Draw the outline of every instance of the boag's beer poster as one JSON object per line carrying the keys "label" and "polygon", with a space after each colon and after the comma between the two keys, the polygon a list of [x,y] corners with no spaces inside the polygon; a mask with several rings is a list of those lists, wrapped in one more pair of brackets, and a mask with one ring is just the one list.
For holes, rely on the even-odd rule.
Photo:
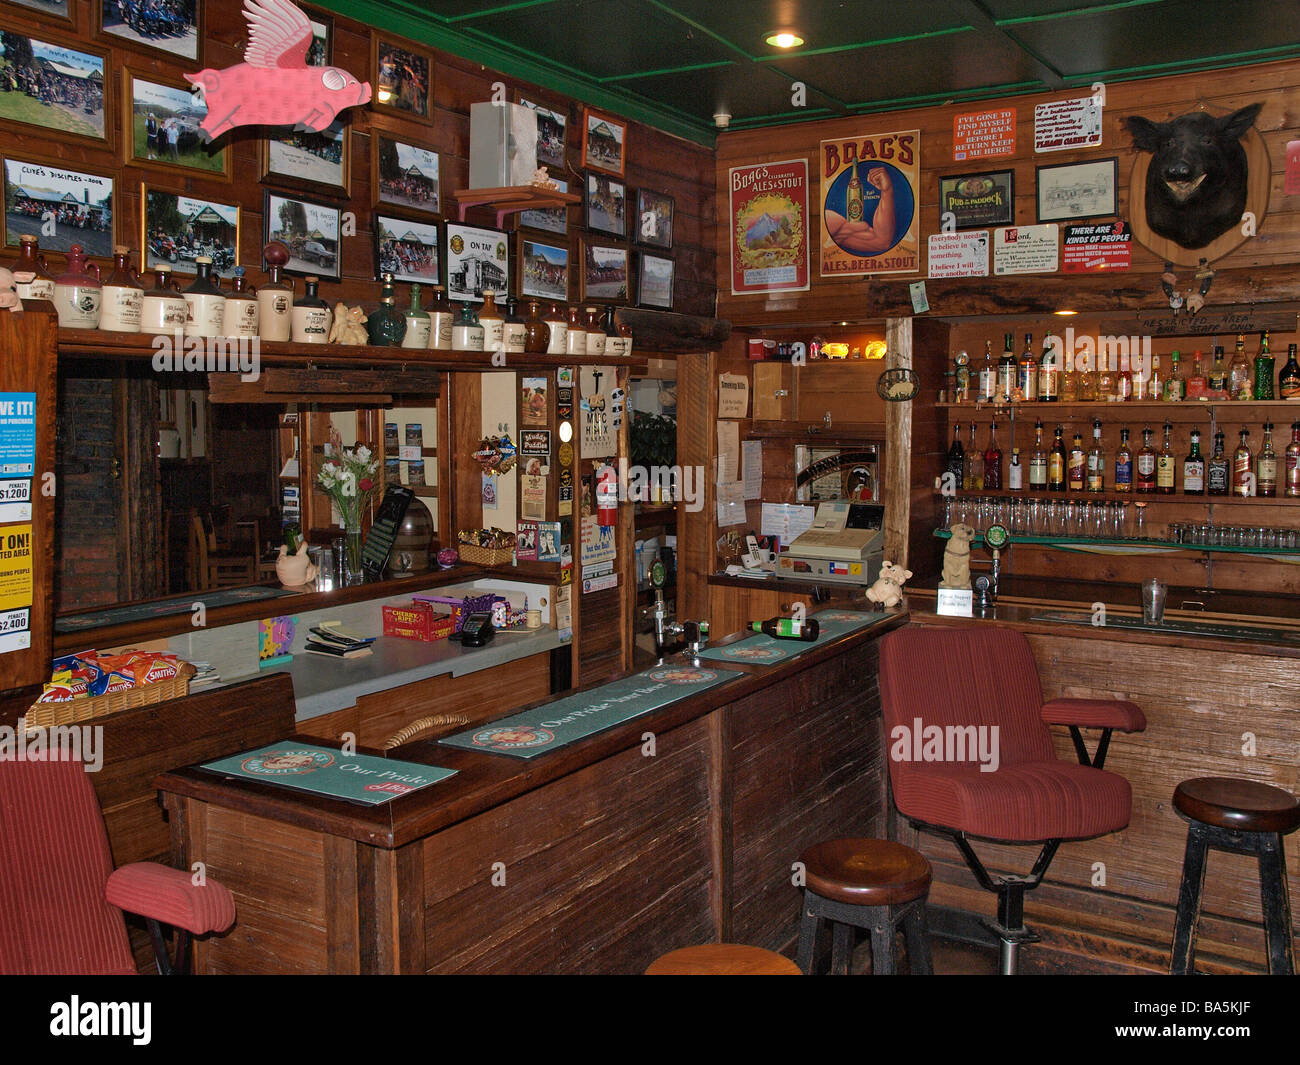
{"label": "boag's beer poster", "polygon": [[822,204],[820,275],[824,277],[915,272],[919,269],[918,189],[919,185],[919,130],[821,141],[819,158]]}
{"label": "boag's beer poster", "polygon": [[803,291],[809,289],[808,214],[808,166],[806,160],[800,159],[731,168],[729,172],[732,295],[780,291]]}

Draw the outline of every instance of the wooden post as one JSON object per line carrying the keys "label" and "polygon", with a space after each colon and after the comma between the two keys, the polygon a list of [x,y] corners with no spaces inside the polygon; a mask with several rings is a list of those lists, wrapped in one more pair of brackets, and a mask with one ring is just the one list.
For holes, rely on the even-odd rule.
{"label": "wooden post", "polygon": [[[884,533],[884,557],[903,567],[907,566],[911,484],[911,444],[913,408],[914,402],[886,403],[886,438],[882,492],[885,500]],[[889,318],[886,322],[887,368],[913,368],[913,323],[911,318]]]}

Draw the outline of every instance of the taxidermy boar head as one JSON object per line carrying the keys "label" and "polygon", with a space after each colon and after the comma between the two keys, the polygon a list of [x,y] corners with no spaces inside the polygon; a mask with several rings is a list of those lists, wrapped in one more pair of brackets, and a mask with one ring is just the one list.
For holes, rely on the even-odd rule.
{"label": "taxidermy boar head", "polygon": [[1248,166],[1241,140],[1254,122],[1263,104],[1255,103],[1222,118],[1202,112],[1189,113],[1160,124],[1139,116],[1131,116],[1125,121],[1136,148],[1153,154],[1146,178],[1145,194],[1146,222],[1154,232],[1188,249],[1201,249],[1239,223],[1245,210]]}

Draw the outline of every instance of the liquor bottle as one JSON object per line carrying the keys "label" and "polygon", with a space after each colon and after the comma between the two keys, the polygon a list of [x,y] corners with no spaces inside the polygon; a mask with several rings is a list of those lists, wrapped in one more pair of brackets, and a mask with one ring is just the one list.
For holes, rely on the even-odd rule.
{"label": "liquor bottle", "polygon": [[1096,394],[1095,399],[1100,402],[1109,402],[1115,397],[1116,379],[1118,366],[1111,366],[1111,358],[1109,354],[1105,355],[1099,350],[1098,355],[1098,370],[1096,374]]}
{"label": "liquor bottle", "polygon": [[259,337],[260,306],[257,300],[256,289],[246,283],[245,268],[241,266],[234,269],[230,292],[226,293],[223,326],[223,336],[249,339]]}
{"label": "liquor bottle", "polygon": [[1172,424],[1166,422],[1163,427],[1164,436],[1162,449],[1157,457],[1156,482],[1156,491],[1161,494],[1173,494],[1176,489],[1176,458],[1172,449],[1171,438]]}
{"label": "liquor bottle", "polygon": [[568,324],[566,315],[556,305],[552,304],[544,317],[544,321],[549,327],[549,338],[546,353],[562,355],[568,352],[567,339]]}
{"label": "liquor bottle", "polygon": [[947,453],[946,466],[946,473],[951,475],[952,485],[958,489],[964,488],[965,465],[964,448],[960,439],[961,423],[955,423],[953,441]]}
{"label": "liquor bottle", "polygon": [[1133,455],[1129,442],[1130,432],[1128,426],[1121,427],[1119,448],[1116,452],[1114,482],[1113,489],[1118,493],[1128,493],[1132,491],[1133,485]]}
{"label": "liquor bottle", "polygon": [[1207,494],[1213,496],[1228,496],[1230,488],[1230,466],[1225,454],[1225,437],[1223,431],[1216,431],[1214,438],[1214,448],[1213,453],[1207,465],[1206,486]]}
{"label": "liquor bottle", "polygon": [[97,327],[101,313],[102,295],[98,266],[87,259],[80,244],[73,244],[68,253],[65,272],[56,278],[54,284],[53,302],[58,314],[59,326],[65,328],[93,329]]}
{"label": "liquor bottle", "polygon": [[1277,493],[1277,459],[1272,440],[1273,423],[1267,421],[1263,427],[1263,442],[1256,461],[1255,478],[1256,494],[1261,497],[1275,497]]}
{"label": "liquor bottle", "polygon": [[1240,432],[1240,444],[1234,452],[1232,471],[1232,494],[1244,497],[1249,497],[1255,495],[1253,456],[1247,440],[1249,433],[1244,427]]}
{"label": "liquor bottle", "polygon": [[19,237],[19,251],[15,260],[4,264],[14,273],[15,290],[21,299],[54,301],[54,278],[48,271],[46,262],[40,253],[37,235],[24,234]]}
{"label": "liquor bottle", "polygon": [[854,163],[846,191],[845,218],[848,223],[861,223],[864,215],[864,192],[858,171],[858,164]]}
{"label": "liquor bottle", "polygon": [[981,491],[984,487],[984,463],[983,454],[978,448],[976,441],[976,425],[972,422],[969,427],[970,431],[969,442],[966,451],[966,477],[964,481],[964,487],[974,491]]}
{"label": "liquor bottle", "polygon": [[1034,354],[1032,346],[1032,333],[1025,333],[1025,347],[1018,364],[1016,385],[1021,399],[1032,403],[1037,397],[1036,387],[1038,372],[1038,360]]}
{"label": "liquor bottle", "polygon": [[633,342],[634,340],[631,327],[626,321],[618,322],[617,329],[623,341],[623,349],[621,354],[626,357],[631,357],[633,350]]}
{"label": "liquor bottle", "polygon": [[601,319],[598,307],[591,306],[584,308],[587,337],[587,355],[605,356],[607,348],[607,337]]}
{"label": "liquor bottle", "polygon": [[1077,373],[1078,382],[1077,391],[1077,397],[1079,401],[1088,402],[1096,401],[1099,397],[1098,392],[1096,359],[1099,357],[1091,354],[1085,364],[1086,368],[1078,368]]}
{"label": "liquor bottle", "polygon": [[1035,444],[1029,459],[1029,487],[1031,491],[1043,491],[1047,489],[1048,471],[1048,457],[1043,445],[1043,426],[1041,420],[1037,420],[1035,426]]}
{"label": "liquor bottle", "polygon": [[615,357],[620,357],[626,354],[625,347],[631,346],[625,344],[624,337],[620,334],[615,322],[614,313],[614,305],[605,305],[603,326],[606,337],[605,351],[608,356]]}
{"label": "liquor bottle", "polygon": [[436,284],[433,288],[433,300],[429,309],[430,321],[430,335],[429,348],[436,350],[451,350],[453,345],[453,331],[455,315],[444,286]]}
{"label": "liquor bottle", "polygon": [[1102,424],[1099,419],[1093,421],[1093,444],[1087,455],[1087,472],[1086,489],[1090,492],[1099,493],[1104,491],[1105,458],[1101,438]]}
{"label": "liquor bottle", "polygon": [[1235,401],[1249,401],[1253,394],[1252,369],[1245,353],[1245,334],[1237,334],[1234,356],[1229,368],[1229,381],[1228,388],[1230,398]]}
{"label": "liquor bottle", "polygon": [[368,315],[366,325],[369,343],[376,346],[400,346],[405,336],[406,327],[404,315],[397,310],[393,274],[385,271],[382,276],[381,297],[379,307]]}
{"label": "liquor bottle", "polygon": [[1290,399],[1300,397],[1300,364],[1297,360],[1297,344],[1288,344],[1287,362],[1279,373],[1278,390],[1281,399]]}
{"label": "liquor bottle", "polygon": [[[1160,398],[1163,376],[1159,371],[1159,356],[1153,354],[1150,367],[1143,368],[1140,355],[1134,354],[1130,360],[1131,400],[1140,401],[1151,398]],[[1156,392],[1152,397],[1153,381]]]}
{"label": "liquor bottle", "polygon": [[1160,399],[1163,394],[1166,376],[1162,370],[1161,357],[1153,353],[1151,359],[1151,367],[1146,389],[1146,394],[1144,398],[1156,400]]}
{"label": "liquor bottle", "polygon": [[1284,458],[1285,470],[1285,485],[1284,492],[1287,497],[1300,497],[1300,420],[1292,423],[1292,433],[1291,440],[1286,449]]}
{"label": "liquor bottle", "polygon": [[1200,400],[1208,397],[1209,389],[1208,379],[1202,370],[1202,353],[1199,349],[1193,352],[1193,367],[1190,375],[1187,379],[1184,394],[1185,400]]}
{"label": "liquor bottle", "polygon": [[1076,368],[1074,353],[1065,349],[1062,344],[1062,364],[1060,379],[1060,402],[1075,402],[1079,398],[1080,376]]}
{"label": "liquor bottle", "polygon": [[816,641],[819,635],[819,623],[816,618],[798,619],[780,617],[778,616],[760,622],[756,621],[750,623],[751,631],[761,632],[773,638],[811,642]]}
{"label": "liquor bottle", "polygon": [[153,268],[154,286],[143,295],[141,317],[142,331],[152,333],[167,333],[184,329],[189,307],[172,276],[172,267],[168,264],[159,264]]}
{"label": "liquor bottle", "polygon": [[307,343],[326,344],[331,330],[332,320],[332,313],[326,302],[318,294],[319,279],[313,275],[304,279],[305,295],[293,304],[291,311],[292,319],[291,337],[294,343]]}
{"label": "liquor bottle", "polygon": [[1161,398],[1169,402],[1179,402],[1186,398],[1186,384],[1180,364],[1180,353],[1177,349],[1171,353],[1171,369],[1166,379],[1162,397],[1153,396],[1152,398]]}
{"label": "liquor bottle", "polygon": [[519,316],[517,308],[518,302],[515,296],[507,296],[503,330],[503,343],[507,354],[525,353],[527,327],[523,318]]}
{"label": "liquor bottle", "polygon": [[102,282],[102,300],[99,326],[100,330],[135,333],[141,331],[141,318],[144,290],[135,272],[128,262],[129,250],[126,246],[114,246],[114,268]]}
{"label": "liquor bottle", "polygon": [[1068,473],[1067,482],[1069,491],[1083,491],[1086,485],[1087,475],[1087,456],[1083,446],[1081,435],[1077,430],[1074,434],[1071,448],[1068,458]]}
{"label": "liquor bottle", "polygon": [[568,312],[566,342],[566,353],[571,356],[581,356],[587,354],[587,332],[585,326],[585,319],[580,310],[577,306],[570,306]]}
{"label": "liquor bottle", "polygon": [[484,350],[484,331],[471,304],[463,301],[458,308],[458,316],[452,326],[452,342],[454,350],[480,351]]}
{"label": "liquor bottle", "polygon": [[957,351],[953,357],[953,389],[952,398],[954,402],[962,403],[968,401],[970,380],[968,353],[963,349]]}
{"label": "liquor bottle", "polygon": [[999,360],[997,370],[997,401],[1004,403],[1010,402],[1016,385],[1016,365],[1013,347],[1013,333],[1005,333],[1004,338],[1004,349]]}
{"label": "liquor bottle", "polygon": [[990,428],[989,446],[984,453],[983,471],[984,475],[983,487],[987,490],[1002,490],[1002,453],[997,444],[996,438],[997,422],[992,422]]}
{"label": "liquor bottle", "polygon": [[407,348],[428,349],[431,331],[431,319],[421,306],[421,285],[417,282],[411,284],[410,297],[410,305],[404,316],[406,329],[400,346]]}
{"label": "liquor bottle", "polygon": [[1060,368],[1056,346],[1052,340],[1051,330],[1047,330],[1044,336],[1042,354],[1039,365],[1037,388],[1038,397],[1041,402],[1057,402],[1060,398]]}
{"label": "liquor bottle", "polygon": [[1222,345],[1215,345],[1213,362],[1208,374],[1207,389],[1211,399],[1221,400],[1230,398],[1228,393],[1229,373],[1224,354],[1224,349]]}
{"label": "liquor bottle", "polygon": [[1142,429],[1143,439],[1143,445],[1137,455],[1137,473],[1135,487],[1136,492],[1140,494],[1154,493],[1156,488],[1156,471],[1157,459],[1155,450],[1151,445],[1152,430],[1149,426]]}
{"label": "liquor bottle", "polygon": [[[991,341],[986,340],[985,344],[984,363],[978,373],[978,401],[984,403],[993,401],[997,391],[997,374],[992,361],[991,346]],[[1299,381],[1297,387],[1300,387]]]}
{"label": "liquor bottle", "polygon": [[1205,491],[1206,462],[1200,451],[1200,430],[1193,428],[1190,435],[1191,440],[1189,453],[1183,464],[1183,492],[1188,495],[1203,495]]}
{"label": "liquor bottle", "polygon": [[477,313],[478,322],[484,333],[483,350],[494,353],[504,350],[504,319],[496,303],[496,293],[492,290],[483,290],[484,301]]}
{"label": "liquor bottle", "polygon": [[1047,490],[1052,491],[1066,491],[1066,455],[1063,440],[1063,426],[1057,425],[1055,432],[1055,438],[1048,456],[1047,469]]}
{"label": "liquor bottle", "polygon": [[1020,448],[1013,448],[1011,459],[1008,465],[1008,491],[1023,491],[1023,467],[1020,460]]}
{"label": "liquor bottle", "polygon": [[[531,300],[528,305],[528,311],[525,321],[525,352],[532,354],[546,353],[549,346],[550,331],[548,323],[543,320],[541,307],[537,300]],[[960,470],[957,472],[957,484],[960,485]]]}
{"label": "liquor bottle", "polygon": [[263,255],[270,280],[262,284],[257,291],[259,307],[259,336],[261,340],[282,342],[289,341],[292,335],[294,294],[293,283],[282,279],[282,270],[290,256],[289,249],[282,242],[274,241],[264,246]]}
{"label": "liquor bottle", "polygon": [[195,260],[197,275],[195,280],[183,291],[188,305],[185,337],[219,337],[223,335],[225,306],[226,298],[212,276],[212,261],[210,256],[197,256]]}
{"label": "liquor bottle", "polygon": [[1275,361],[1269,349],[1269,332],[1261,333],[1260,349],[1254,361],[1253,399],[1259,401],[1271,401],[1275,399],[1274,380]]}

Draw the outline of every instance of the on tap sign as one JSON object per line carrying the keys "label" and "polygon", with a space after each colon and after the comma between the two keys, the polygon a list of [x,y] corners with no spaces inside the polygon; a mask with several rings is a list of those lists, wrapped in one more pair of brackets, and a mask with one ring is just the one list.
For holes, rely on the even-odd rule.
{"label": "on tap sign", "polygon": [[0,654],[30,647],[30,614],[33,601],[33,546],[32,505],[36,450],[36,394],[28,392],[0,392]]}
{"label": "on tap sign", "polygon": [[919,130],[821,141],[820,149],[822,209],[821,242],[821,277],[883,273],[909,273],[919,270],[918,201],[919,167]]}

